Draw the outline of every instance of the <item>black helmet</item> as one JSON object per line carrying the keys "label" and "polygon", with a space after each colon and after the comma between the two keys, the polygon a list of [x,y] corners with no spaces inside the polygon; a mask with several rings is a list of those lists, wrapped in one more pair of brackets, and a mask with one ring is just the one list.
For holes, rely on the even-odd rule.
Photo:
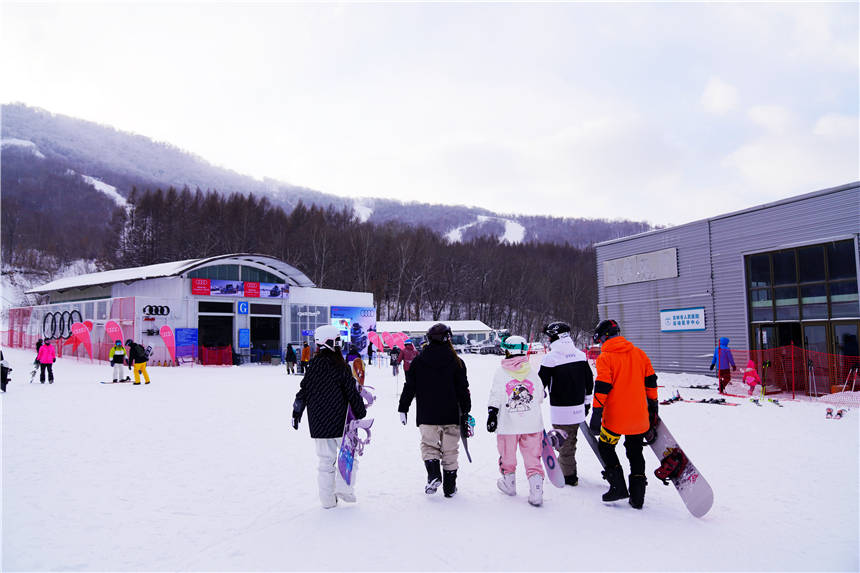
{"label": "black helmet", "polygon": [[559,339],[562,333],[569,333],[572,331],[568,323],[557,321],[548,324],[543,327],[542,332],[549,337],[551,343]]}
{"label": "black helmet", "polygon": [[427,330],[427,337],[430,341],[437,342],[445,342],[451,339],[452,333],[449,327],[442,323],[437,323]]}
{"label": "black helmet", "polygon": [[128,339],[125,341],[125,345],[128,346],[130,346],[132,343],[133,342],[132,339]]}
{"label": "black helmet", "polygon": [[600,344],[609,338],[620,334],[620,326],[615,320],[607,319],[598,323],[593,333],[592,340],[595,344]]}

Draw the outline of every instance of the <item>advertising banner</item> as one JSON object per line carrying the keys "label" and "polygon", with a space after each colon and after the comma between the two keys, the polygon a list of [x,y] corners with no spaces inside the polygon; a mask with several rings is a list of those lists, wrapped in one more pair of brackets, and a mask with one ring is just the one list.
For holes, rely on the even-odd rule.
{"label": "advertising banner", "polygon": [[369,342],[373,344],[374,349],[383,349],[383,343],[376,331],[372,330],[367,333]]}
{"label": "advertising banner", "polygon": [[239,348],[250,348],[250,329],[243,328],[238,330],[238,344]]}
{"label": "advertising banner", "polygon": [[381,337],[384,343],[384,345],[390,349],[394,347],[394,341],[390,332],[382,332]]}
{"label": "advertising banner", "polygon": [[289,290],[288,285],[281,283],[259,283],[260,298],[288,298]]}
{"label": "advertising banner", "polygon": [[210,290],[209,294],[213,296],[231,296],[240,297],[244,296],[244,281],[210,279]]}
{"label": "advertising banner", "polygon": [[75,340],[75,344],[73,348],[76,348],[79,343],[83,343],[90,359],[93,359],[91,339],[89,330],[85,324],[79,322],[71,325],[71,329],[72,335]]}
{"label": "advertising banner", "polygon": [[160,329],[160,335],[164,343],[167,348],[171,358],[172,363],[176,364],[176,352],[175,339],[173,331],[169,325],[163,325]]}
{"label": "advertising banner", "polygon": [[332,306],[330,310],[331,323],[341,329],[341,335],[344,342],[356,347],[357,351],[366,359],[368,343],[368,332],[376,329],[376,309],[372,307],[344,307]]}
{"label": "advertising banner", "polygon": [[108,321],[105,325],[105,330],[107,338],[106,342],[111,346],[118,340],[124,345],[125,341],[121,327],[114,321]]}
{"label": "advertising banner", "polygon": [[211,286],[210,285],[210,279],[200,278],[192,278],[191,281],[192,295],[209,295]]}
{"label": "advertising banner", "polygon": [[261,284],[258,282],[244,282],[244,292],[246,297],[260,297],[260,288]]}
{"label": "advertising banner", "polygon": [[194,328],[177,328],[175,331],[175,340],[176,356],[184,357],[185,356],[197,358],[198,352],[198,329]]}
{"label": "advertising banner", "polygon": [[703,306],[696,308],[674,309],[660,310],[660,326],[662,332],[699,331],[706,331],[705,318],[705,310]]}

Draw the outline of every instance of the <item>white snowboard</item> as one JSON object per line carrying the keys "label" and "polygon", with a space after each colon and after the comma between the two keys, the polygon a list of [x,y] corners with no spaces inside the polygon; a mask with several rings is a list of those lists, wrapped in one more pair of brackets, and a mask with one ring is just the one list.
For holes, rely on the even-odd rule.
{"label": "white snowboard", "polygon": [[713,504],[713,491],[709,484],[692,462],[689,456],[681,447],[661,419],[656,427],[657,439],[650,447],[660,461],[675,449],[680,450],[688,460],[684,468],[677,477],[671,479],[688,510],[696,517],[702,517],[709,511]]}

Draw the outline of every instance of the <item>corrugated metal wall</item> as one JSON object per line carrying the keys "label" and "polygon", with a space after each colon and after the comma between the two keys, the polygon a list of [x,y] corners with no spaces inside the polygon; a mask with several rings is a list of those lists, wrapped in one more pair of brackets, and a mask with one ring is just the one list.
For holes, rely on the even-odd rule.
{"label": "corrugated metal wall", "polygon": [[[860,234],[860,183],[855,183],[764,206],[671,228],[596,245],[599,299],[598,310],[601,319],[614,318],[621,324],[623,335],[648,353],[656,369],[667,371],[707,372],[714,346],[719,336],[729,336],[734,348],[749,348],[745,286],[744,255],[804,244],[812,244]],[[603,261],[672,247],[678,248],[678,277],[609,287],[603,285]],[[704,332],[660,332],[659,310],[705,306],[706,328]]]}

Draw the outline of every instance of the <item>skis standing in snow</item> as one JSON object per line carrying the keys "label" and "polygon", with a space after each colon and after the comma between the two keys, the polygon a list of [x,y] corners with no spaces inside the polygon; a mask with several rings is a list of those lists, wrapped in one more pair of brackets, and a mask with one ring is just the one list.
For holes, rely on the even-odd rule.
{"label": "skis standing in snow", "polygon": [[497,431],[497,445],[499,453],[499,466],[502,476],[497,482],[498,489],[510,496],[516,495],[516,454],[519,447],[529,485],[529,504],[536,506],[542,505],[544,473],[541,462],[542,442],[544,427],[541,411],[544,390],[535,381],[528,355],[528,343],[522,336],[509,336],[500,345],[507,353],[495,375],[489,396],[487,430],[492,433]]}
{"label": "skis standing in snow", "polygon": [[[340,348],[340,332],[336,326],[326,325],[315,329],[315,339],[319,352],[308,364],[293,405],[292,424],[297,431],[303,412],[307,407],[310,436],[314,439],[318,458],[318,482],[321,505],[325,508],[335,507],[338,500],[355,502],[354,479],[348,486],[336,466],[348,406],[357,420],[366,417],[366,409],[351,372],[344,360]],[[353,472],[357,469],[354,461]]]}
{"label": "skis standing in snow", "polygon": [[[603,475],[611,487],[601,498],[606,502],[629,498],[630,505],[637,509],[642,509],[647,484],[643,446],[644,434],[656,426],[658,421],[657,378],[647,355],[620,335],[620,327],[615,320],[604,320],[597,325],[593,335],[593,342],[601,345],[601,353],[597,360],[597,380],[595,384],[594,403],[590,428],[595,435],[599,435],[599,450],[606,467]],[[626,436],[624,444],[630,467],[630,489],[629,493],[615,448],[622,434]]]}
{"label": "skis standing in snow", "polygon": [[568,436],[561,447],[558,458],[567,485],[576,486],[578,482],[577,469],[575,457],[578,426],[585,420],[592,401],[594,382],[593,374],[584,352],[577,348],[570,336],[570,326],[563,322],[553,322],[543,327],[543,333],[550,339],[550,352],[544,356],[538,373],[544,387],[548,389],[552,424],[555,429],[563,430]]}
{"label": "skis standing in snow", "polygon": [[126,378],[124,367],[126,363],[126,352],[121,340],[116,340],[114,345],[109,352],[109,361],[113,368],[112,379],[113,383],[117,383]]}
{"label": "skis standing in snow", "polygon": [[728,347],[730,338],[724,337],[719,338],[719,346],[715,349],[712,361],[710,365],[710,371],[717,367],[719,384],[719,392],[723,393],[725,388],[731,381],[731,370],[737,370],[731,350]]}
{"label": "skis standing in snow", "polygon": [[451,345],[451,329],[446,325],[438,322],[427,331],[428,344],[414,360],[406,374],[406,378],[400,398],[398,410],[403,424],[407,423],[407,413],[414,397],[416,401],[416,420],[421,436],[421,452],[428,475],[424,493],[434,494],[441,483],[446,498],[455,495],[458,466],[458,449],[461,425],[468,419],[471,403],[466,367]]}

